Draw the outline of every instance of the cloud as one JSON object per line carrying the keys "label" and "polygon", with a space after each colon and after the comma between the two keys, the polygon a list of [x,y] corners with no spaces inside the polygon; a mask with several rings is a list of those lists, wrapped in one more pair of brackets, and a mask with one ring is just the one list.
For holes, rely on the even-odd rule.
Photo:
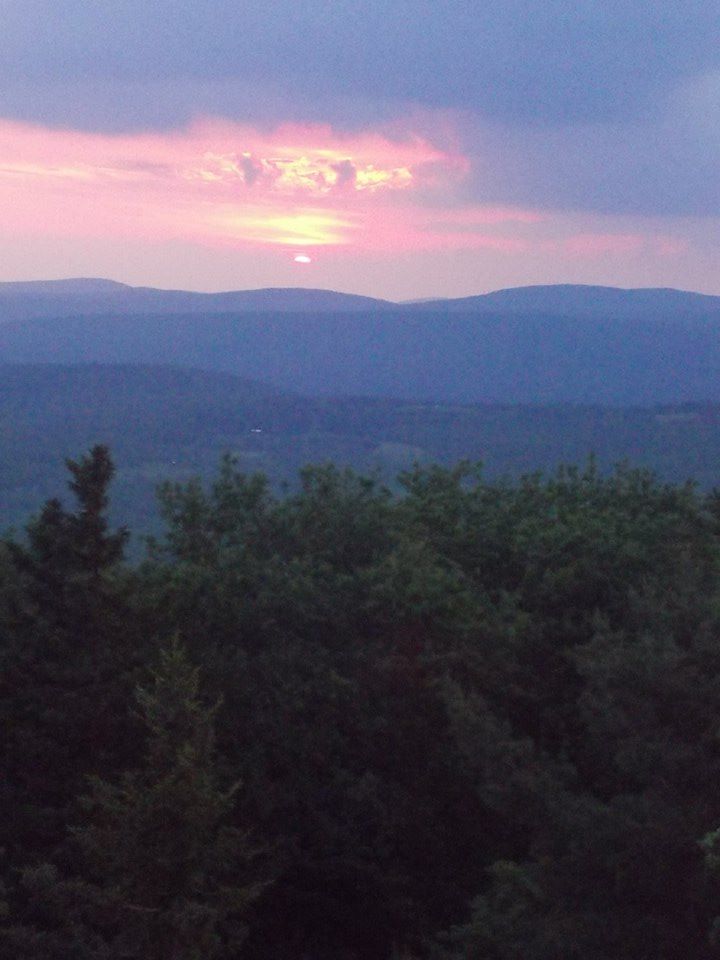
{"label": "cloud", "polygon": [[358,173],[357,169],[351,160],[347,159],[333,164],[332,168],[335,172],[337,176],[336,182],[338,187],[353,186],[357,183],[357,179]]}
{"label": "cloud", "polygon": [[346,189],[371,192],[410,188],[415,184],[417,174],[407,166],[384,166],[371,162],[360,164],[349,159],[335,159],[336,149],[306,150],[288,147],[280,155],[260,156],[249,152],[218,155],[208,151],[197,163],[183,170],[181,174],[189,179],[228,184],[241,183],[247,187],[282,194],[300,194],[329,195]]}
{"label": "cloud", "polygon": [[216,211],[204,224],[216,238],[222,238],[231,243],[241,241],[263,245],[286,245],[296,247],[332,247],[353,243],[353,233],[360,227],[357,220],[350,215],[335,211],[315,208],[294,208],[290,210],[269,210],[265,207],[242,207]]}
{"label": "cloud", "polygon": [[720,178],[716,175],[720,159],[720,73],[688,78],[667,93],[645,117],[594,123],[541,125],[498,124],[470,114],[458,115],[457,122],[461,147],[472,168],[466,186],[469,195],[500,204],[644,216],[720,216]]}
{"label": "cloud", "polygon": [[[214,115],[266,133],[292,121],[302,127],[326,124],[353,137],[366,128],[386,128],[392,118],[424,116],[426,140],[439,143],[435,130],[451,115],[459,124],[462,140],[457,150],[472,161],[473,174],[464,181],[468,202],[615,213],[686,215],[720,214],[720,122],[718,115],[720,64],[715,5],[701,1],[640,3],[635,0],[552,0],[534,4],[521,0],[479,6],[472,0],[441,4],[427,0],[308,1],[293,5],[281,0],[242,5],[233,0],[125,0],[122,4],[81,0],[5,0],[0,38],[0,116],[47,126],[109,132],[166,131],[188,126],[196,115]],[[246,185],[257,187],[276,174],[272,155],[258,154],[254,144],[223,145]],[[303,177],[323,190],[336,172],[336,187],[363,182],[373,189],[388,182],[388,173],[337,166],[356,159],[341,156],[325,170],[311,169]],[[398,162],[395,186],[403,176]]]}
{"label": "cloud", "polygon": [[638,234],[606,233],[581,233],[569,237],[562,242],[561,247],[564,252],[572,256],[583,257],[610,254],[616,255],[633,253],[643,248],[647,242],[645,236]]}
{"label": "cloud", "polygon": [[463,254],[515,264],[519,273],[539,262],[615,265],[616,270],[651,258],[668,263],[686,257],[694,241],[687,229],[654,220],[595,215],[586,211],[494,202],[477,201],[465,188],[471,168],[464,154],[447,146],[453,138],[447,128],[440,133],[446,146],[438,147],[423,132],[400,131],[346,133],[321,125],[286,125],[270,131],[216,120],[207,120],[164,133],[103,134],[0,122],[0,236],[8,245],[22,238],[56,238],[59,251],[86,242],[151,244],[159,261],[164,251],[186,243],[200,250],[272,251],[284,248],[315,249],[335,258],[352,257],[359,263],[385,256],[390,264],[412,255]]}
{"label": "cloud", "polygon": [[352,243],[387,246],[393,236],[399,244],[406,238],[414,201],[430,196],[447,201],[468,169],[462,156],[444,152],[420,137],[389,138],[376,133],[341,135],[326,126],[283,126],[269,133],[226,122],[206,121],[172,132],[113,135],[53,129],[5,122],[0,124],[0,203],[5,212],[1,231],[37,231],[84,235],[134,235],[140,237],[189,238],[201,243],[298,244],[339,245]]}
{"label": "cloud", "polygon": [[[232,0],[126,0],[121,4],[80,0],[5,0],[0,38],[0,87],[18,91],[13,115],[28,118],[22,85],[80,81],[89,90],[98,83],[164,85],[167,110],[182,107],[171,93],[189,82],[201,86],[233,82],[260,87],[278,83],[290,106],[301,91],[324,102],[335,96],[418,103],[429,107],[471,110],[501,122],[592,123],[633,117],[692,72],[706,72],[720,67],[715,4],[694,0],[639,3],[635,0],[551,0],[541,3],[513,0],[479,6],[475,0],[458,0],[444,4],[426,0],[363,0],[309,0],[292,6],[285,0],[266,0],[261,4],[240,4]],[[156,108],[149,97],[135,102],[135,123],[144,123]],[[196,109],[219,110],[219,103],[186,102],[184,118],[175,112],[172,120],[187,120]],[[106,99],[107,122],[112,123],[113,98]]]}

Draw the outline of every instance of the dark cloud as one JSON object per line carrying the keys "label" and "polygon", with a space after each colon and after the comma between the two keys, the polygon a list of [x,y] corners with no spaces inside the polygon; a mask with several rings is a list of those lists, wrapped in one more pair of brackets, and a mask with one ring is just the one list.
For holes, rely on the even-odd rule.
{"label": "dark cloud", "polygon": [[[241,4],[234,0],[94,0],[5,0],[0,38],[0,81],[7,88],[22,82],[165,82],[170,81],[279,83],[287,95],[327,96],[328,91],[352,97],[409,100],[430,106],[471,109],[493,118],[559,123],[620,118],[644,109],[653,97],[685,76],[720,65],[717,3],[688,0],[682,5],[668,0],[508,0],[498,3],[458,0],[446,4],[431,0],[309,0],[293,5],[284,0],[266,0],[261,4]],[[14,112],[23,111],[19,99]]]}
{"label": "dark cloud", "polygon": [[239,166],[242,172],[244,181],[248,186],[252,186],[259,178],[262,172],[262,166],[258,160],[246,153],[239,160]]}
{"label": "dark cloud", "polygon": [[[503,0],[499,2],[416,0],[308,0],[295,4],[277,0],[254,3],[220,0],[5,0],[0,35],[0,116],[85,129],[116,130],[178,126],[200,115],[216,115],[262,126],[285,121],[328,122],[340,128],[359,128],[406,115],[414,108],[455,112],[466,119],[461,144],[474,162],[467,189],[474,199],[615,212],[695,215],[720,212],[718,109],[720,65],[717,0]],[[249,184],[258,173],[251,165],[243,172]],[[353,175],[343,167],[338,182]]]}
{"label": "dark cloud", "polygon": [[720,162],[720,72],[712,83],[712,76],[682,87],[645,121],[533,127],[495,124],[466,120],[463,133],[464,145],[472,159],[472,173],[465,187],[471,196],[481,196],[488,201],[574,210],[590,209],[601,213],[668,216],[720,216],[720,178],[716,175]]}
{"label": "dark cloud", "polygon": [[354,164],[348,159],[332,165],[332,169],[337,173],[336,186],[341,187],[352,185],[356,182],[357,174],[357,170]]}

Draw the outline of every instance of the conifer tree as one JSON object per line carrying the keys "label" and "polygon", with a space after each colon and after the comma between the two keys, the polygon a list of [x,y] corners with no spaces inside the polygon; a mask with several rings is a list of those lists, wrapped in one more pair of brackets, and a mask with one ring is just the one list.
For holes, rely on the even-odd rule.
{"label": "conifer tree", "polygon": [[72,477],[68,485],[78,501],[78,510],[70,519],[74,559],[79,569],[83,569],[94,578],[98,577],[101,571],[110,567],[121,560],[127,536],[125,528],[110,534],[105,514],[108,506],[107,490],[116,470],[105,445],[95,445],[89,454],[78,461],[66,459],[66,465]]}
{"label": "conifer tree", "polygon": [[69,486],[78,500],[75,512],[65,508],[59,500],[50,500],[26,529],[26,543],[8,541],[5,552],[8,577],[13,588],[5,587],[0,596],[0,723],[5,733],[0,748],[0,761],[7,787],[0,792],[0,848],[5,848],[13,866],[27,861],[28,857],[51,858],[55,849],[64,842],[68,808],[91,773],[105,774],[119,762],[126,766],[133,746],[127,730],[126,702],[133,685],[129,678],[142,632],[131,617],[124,575],[120,564],[127,535],[124,530],[110,531],[106,520],[107,492],[114,470],[107,448],[96,445],[84,458],[66,462],[71,475]]}
{"label": "conifer tree", "polygon": [[143,766],[113,783],[94,777],[89,795],[82,799],[86,821],[73,830],[88,876],[79,913],[101,945],[90,956],[144,960],[208,960],[234,955],[245,934],[244,916],[263,885],[252,878],[257,852],[246,834],[228,825],[237,786],[224,791],[217,783],[214,743],[215,707],[204,706],[199,695],[198,673],[176,643],[163,653],[151,686],[137,690],[138,715],[149,737]]}

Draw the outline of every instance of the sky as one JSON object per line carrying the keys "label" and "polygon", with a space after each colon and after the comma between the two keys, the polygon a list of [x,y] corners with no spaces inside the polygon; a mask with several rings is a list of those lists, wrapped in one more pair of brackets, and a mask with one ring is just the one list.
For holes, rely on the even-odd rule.
{"label": "sky", "polygon": [[461,296],[522,284],[572,282],[628,286],[669,286],[720,293],[720,0],[573,0],[480,2],[476,0],[325,0],[242,2],[225,0],[0,0],[0,281],[99,275],[134,284],[203,290],[290,286],[322,287],[400,300],[438,296]]}

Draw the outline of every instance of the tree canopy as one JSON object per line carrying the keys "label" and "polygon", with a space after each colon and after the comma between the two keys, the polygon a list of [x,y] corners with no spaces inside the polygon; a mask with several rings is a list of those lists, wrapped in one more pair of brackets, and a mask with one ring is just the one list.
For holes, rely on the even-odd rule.
{"label": "tree canopy", "polygon": [[717,497],[625,466],[606,476],[593,463],[511,481],[487,481],[478,466],[416,467],[399,476],[398,494],[374,479],[328,465],[305,468],[296,491],[276,496],[264,477],[244,474],[226,457],[213,483],[164,484],[159,494],[166,527],[137,565],[122,560],[126,531],[110,529],[105,515],[113,466],[108,450],[98,446],[68,466],[74,510],[52,499],[18,539],[0,545],[0,708],[3,724],[0,834],[3,926],[0,956],[27,958],[244,958],[382,960],[574,960],[709,960],[717,955],[720,749],[720,514]]}

